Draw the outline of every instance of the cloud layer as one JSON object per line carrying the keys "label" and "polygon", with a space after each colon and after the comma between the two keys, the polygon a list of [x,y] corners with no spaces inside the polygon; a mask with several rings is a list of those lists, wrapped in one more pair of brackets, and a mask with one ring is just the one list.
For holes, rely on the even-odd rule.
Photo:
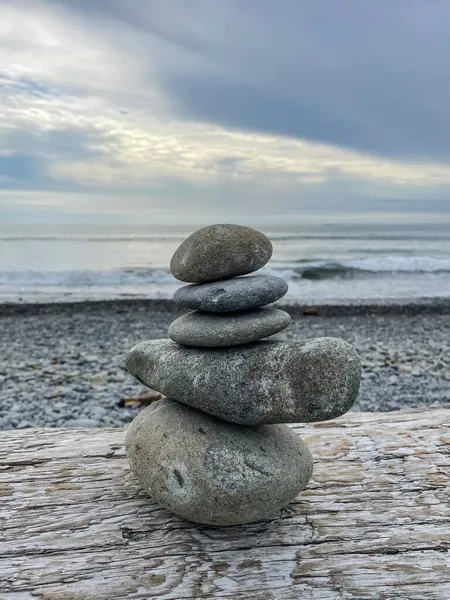
{"label": "cloud layer", "polygon": [[39,0],[19,3],[5,0],[0,27],[0,214],[19,219],[44,210],[49,218],[98,217],[138,220],[206,219],[242,215],[271,219],[309,214],[449,213],[448,188],[450,181],[450,126],[446,113],[450,88],[445,66],[450,44],[444,27],[450,16],[448,5],[401,0],[395,4],[321,1],[317,2],[208,0],[132,1]]}

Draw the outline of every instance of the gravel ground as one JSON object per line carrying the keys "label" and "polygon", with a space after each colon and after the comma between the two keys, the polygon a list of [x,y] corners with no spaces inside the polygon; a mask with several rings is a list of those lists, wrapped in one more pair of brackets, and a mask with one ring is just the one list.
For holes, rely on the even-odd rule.
{"label": "gravel ground", "polygon": [[[142,394],[146,389],[123,370],[123,356],[130,347],[141,340],[163,338],[171,321],[181,314],[172,304],[164,301],[125,301],[106,303],[83,303],[70,305],[0,306],[0,429],[46,426],[121,426],[131,421],[138,409],[124,407],[124,398]],[[307,337],[330,336],[340,337],[355,345],[362,358],[364,372],[359,398],[353,410],[385,411],[450,402],[450,308],[445,306],[438,309],[414,307],[336,307],[319,309],[320,316],[303,317],[301,307],[289,307],[293,320],[292,326],[274,338],[295,340]]]}

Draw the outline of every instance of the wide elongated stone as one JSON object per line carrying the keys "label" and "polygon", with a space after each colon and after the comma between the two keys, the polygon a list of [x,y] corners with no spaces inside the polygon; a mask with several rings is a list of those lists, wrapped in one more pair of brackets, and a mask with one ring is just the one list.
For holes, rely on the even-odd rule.
{"label": "wide elongated stone", "polygon": [[181,316],[170,325],[168,332],[169,337],[174,341],[187,346],[204,347],[225,347],[253,342],[272,335],[286,328],[292,322],[289,314],[282,310],[267,308],[259,308],[239,313],[216,314],[194,311]]}
{"label": "wide elongated stone", "polygon": [[189,236],[179,247],[173,255],[170,265],[170,269],[175,278],[188,283],[201,283],[225,279],[254,272],[263,266],[269,261],[272,254],[272,245],[270,241],[264,234],[248,227],[230,224],[218,224],[199,229]]}
{"label": "wide elongated stone", "polygon": [[246,276],[211,283],[199,284],[190,284],[177,289],[172,299],[178,304],[187,308],[215,313],[232,312],[252,309],[275,302],[284,296],[288,290],[288,285],[286,281],[278,277],[270,276]]}
{"label": "wide elongated stone", "polygon": [[143,487],[155,501],[184,518],[197,522],[216,525],[232,525],[272,518],[305,487],[312,473],[312,457],[305,443],[287,425],[269,425],[252,428],[231,424],[171,400],[165,399],[154,403],[137,415],[126,434],[126,453],[132,470]]}
{"label": "wide elongated stone", "polygon": [[356,350],[345,341],[335,338],[315,338],[297,342],[265,341],[224,349],[188,348],[167,340],[156,340],[139,343],[127,354],[126,363],[128,371],[143,383],[167,396],[231,422],[252,425],[276,423],[321,421],[337,417],[348,411],[354,403],[359,389],[361,374],[361,363]]}

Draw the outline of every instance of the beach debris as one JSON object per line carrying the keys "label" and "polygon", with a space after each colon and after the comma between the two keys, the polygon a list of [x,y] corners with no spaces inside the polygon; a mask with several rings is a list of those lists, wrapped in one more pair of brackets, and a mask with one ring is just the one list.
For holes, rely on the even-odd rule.
{"label": "beach debris", "polygon": [[158,400],[160,400],[165,397],[160,393],[154,390],[150,390],[135,396],[124,397],[119,403],[119,406],[133,408],[145,407]]}
{"label": "beach debris", "polygon": [[304,307],[303,314],[305,316],[319,316],[319,312],[318,308],[314,307],[306,307],[305,309]]}
{"label": "beach debris", "polygon": [[168,339],[140,342],[126,356],[126,369],[142,383],[167,397],[154,401],[135,418],[126,434],[126,454],[135,476],[156,501],[176,514],[195,522],[218,525],[230,525],[272,518],[306,486],[312,474],[313,462],[307,446],[285,423],[323,421],[345,414],[355,402],[361,379],[361,362],[355,348],[339,338],[318,338],[292,342],[265,338],[286,328],[292,320],[286,311],[266,306],[282,298],[288,285],[278,277],[245,276],[264,266],[272,255],[272,245],[263,233],[239,225],[221,224],[207,227],[195,232],[181,244],[171,260],[172,275],[189,284],[175,291],[174,299],[178,304],[193,311],[178,318],[169,326]]}

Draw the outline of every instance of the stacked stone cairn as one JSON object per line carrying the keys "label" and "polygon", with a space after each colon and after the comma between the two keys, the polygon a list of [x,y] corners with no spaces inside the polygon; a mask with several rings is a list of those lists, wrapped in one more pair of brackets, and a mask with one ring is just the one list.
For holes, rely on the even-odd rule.
{"label": "stacked stone cairn", "polygon": [[127,431],[126,453],[132,470],[142,486],[154,500],[178,515],[195,522],[217,525],[232,525],[272,518],[306,486],[312,474],[313,464],[309,448],[286,423],[323,421],[340,416],[351,408],[358,393],[361,376],[360,359],[351,345],[338,338],[318,338],[299,341],[261,340],[288,327],[291,318],[285,311],[265,306],[280,299],[287,291],[286,281],[276,277],[258,275],[242,277],[263,267],[272,256],[272,245],[267,237],[254,229],[238,225],[222,224],[205,227],[195,232],[182,243],[171,260],[171,272],[179,280],[189,283],[175,291],[174,302],[192,310],[175,320],[169,327],[169,338],[138,343],[126,356],[127,370],[141,382],[165,396],[139,413]]}

